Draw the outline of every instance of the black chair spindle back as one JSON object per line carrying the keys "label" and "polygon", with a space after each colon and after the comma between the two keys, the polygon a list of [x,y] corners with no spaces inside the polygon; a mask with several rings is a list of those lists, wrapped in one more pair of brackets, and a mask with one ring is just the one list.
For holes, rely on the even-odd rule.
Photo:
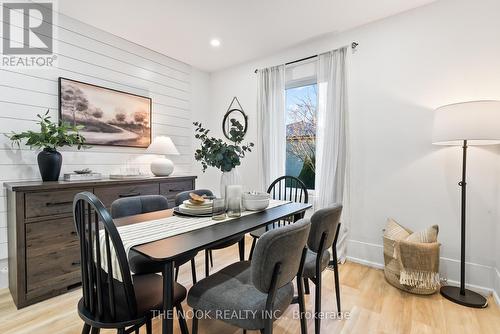
{"label": "black chair spindle back", "polygon": [[[273,199],[279,200],[288,201],[299,203],[308,203],[309,197],[307,188],[303,182],[299,179],[295,177],[291,176],[281,176],[272,182],[267,191]],[[293,222],[292,216],[288,218],[277,222],[272,224],[272,228],[278,227]],[[299,218],[303,218],[304,213],[303,215]]]}
{"label": "black chair spindle back", "polygon": [[[82,192],[75,196],[73,204],[74,220],[80,243],[81,257],[81,270],[83,294],[83,304],[90,317],[97,321],[106,322],[115,322],[124,319],[134,319],[137,315],[137,306],[135,294],[127,258],[122,241],[111,216],[100,200],[93,194],[89,192]],[[113,264],[112,257],[112,251],[117,260],[118,268]],[[121,275],[121,281],[113,277],[118,270]],[[101,243],[105,244],[105,254],[101,254]],[[105,263],[106,270],[102,269]]]}

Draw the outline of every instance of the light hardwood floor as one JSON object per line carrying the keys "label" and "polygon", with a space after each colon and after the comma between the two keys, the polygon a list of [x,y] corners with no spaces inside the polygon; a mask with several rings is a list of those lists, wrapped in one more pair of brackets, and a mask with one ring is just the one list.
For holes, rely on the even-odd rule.
{"label": "light hardwood floor", "polygon": [[[385,280],[382,271],[349,262],[340,266],[341,295],[344,311],[350,312],[350,318],[342,320],[322,320],[322,333],[328,334],[337,333],[400,333],[404,334],[427,333],[483,333],[500,333],[500,309],[490,296],[489,300],[490,306],[486,309],[481,310],[465,308],[447,301],[438,294],[431,296],[418,296],[405,293],[389,285]],[[80,333],[82,325],[76,311],[76,305],[82,293],[79,289],[17,311],[7,289],[0,289],[0,333],[31,334],[46,334]],[[297,305],[292,305],[282,319],[275,322],[274,333],[300,333],[299,321],[293,318],[293,313],[298,311]],[[239,329],[214,320],[201,320],[199,334],[242,333]],[[323,310],[327,312],[336,310],[332,271],[327,270],[323,277],[324,286]],[[237,246],[228,249],[214,252],[215,270],[238,259]],[[187,287],[191,285],[190,266],[184,265],[178,280]],[[314,303],[314,291],[306,298],[306,309],[312,312]],[[197,260],[199,278],[203,273],[203,254],[199,253]],[[159,320],[154,322],[153,333],[161,333]],[[314,333],[313,320],[308,320],[308,333]],[[179,333],[177,321],[174,321],[176,333]],[[100,333],[116,333],[109,331],[103,331]],[[191,329],[191,321],[187,322]],[[251,240],[246,240],[249,246]],[[312,291],[315,286],[311,284]],[[142,329],[141,334],[146,332]]]}

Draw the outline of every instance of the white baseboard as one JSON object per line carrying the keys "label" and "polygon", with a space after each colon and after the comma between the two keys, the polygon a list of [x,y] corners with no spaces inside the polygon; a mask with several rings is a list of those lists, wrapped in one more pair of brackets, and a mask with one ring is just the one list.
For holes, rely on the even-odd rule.
{"label": "white baseboard", "polygon": [[[494,294],[494,290],[492,288],[466,283],[465,286],[466,289],[474,291],[481,294],[485,296],[493,295]],[[447,284],[451,286],[455,286],[459,287],[460,283],[459,281],[451,280],[447,279]]]}
{"label": "white baseboard", "polygon": [[0,262],[0,288],[8,288],[8,263],[7,259],[1,259]]}
{"label": "white baseboard", "polygon": [[[483,293],[492,293],[494,288],[493,275],[494,269],[493,267],[475,263],[466,262],[466,287],[472,290]],[[451,285],[459,285],[460,275],[460,261],[453,259],[441,257],[440,262],[440,273],[442,277],[446,278]]]}
{"label": "white baseboard", "polygon": [[347,255],[347,259],[352,262],[367,266],[372,267],[378,269],[383,269],[384,267],[384,265],[383,264],[370,261],[354,257],[348,256]]}
{"label": "white baseboard", "polygon": [[384,268],[383,250],[383,246],[377,244],[359,241],[350,239],[351,240],[347,240],[347,258],[352,260],[354,262],[365,264],[372,267],[379,268]]}
{"label": "white baseboard", "polygon": [[[497,301],[500,294],[500,275],[497,269],[481,264],[466,262],[466,272],[467,288],[486,295],[494,294]],[[384,268],[383,251],[383,245],[361,241],[360,240],[348,240],[347,253],[347,258],[351,261],[379,269]],[[453,259],[442,257],[440,259],[440,273],[442,277],[447,279],[447,282],[451,285],[458,285],[460,274],[460,261]]]}
{"label": "white baseboard", "polygon": [[498,268],[494,268],[494,283],[493,296],[498,306],[500,306],[500,272]]}

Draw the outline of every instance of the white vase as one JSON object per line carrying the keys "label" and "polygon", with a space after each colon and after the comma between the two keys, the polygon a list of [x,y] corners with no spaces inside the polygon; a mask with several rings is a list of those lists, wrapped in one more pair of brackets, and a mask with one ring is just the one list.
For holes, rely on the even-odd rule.
{"label": "white vase", "polygon": [[237,169],[235,168],[234,168],[230,170],[232,171],[227,172],[223,172],[221,176],[220,186],[220,190],[221,198],[225,198],[226,191],[226,187],[229,185],[241,185],[241,178],[239,173]]}

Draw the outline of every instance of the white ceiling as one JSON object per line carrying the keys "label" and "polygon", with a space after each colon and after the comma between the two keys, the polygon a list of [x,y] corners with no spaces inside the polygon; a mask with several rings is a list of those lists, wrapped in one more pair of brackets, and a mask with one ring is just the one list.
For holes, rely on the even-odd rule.
{"label": "white ceiling", "polygon": [[[58,3],[60,12],[144,46],[207,71],[214,71],[264,56],[307,40],[331,32],[339,32],[433,2],[434,0],[247,0],[88,0],[65,0]],[[218,48],[213,48],[209,43],[212,38],[220,38],[222,45]]]}

